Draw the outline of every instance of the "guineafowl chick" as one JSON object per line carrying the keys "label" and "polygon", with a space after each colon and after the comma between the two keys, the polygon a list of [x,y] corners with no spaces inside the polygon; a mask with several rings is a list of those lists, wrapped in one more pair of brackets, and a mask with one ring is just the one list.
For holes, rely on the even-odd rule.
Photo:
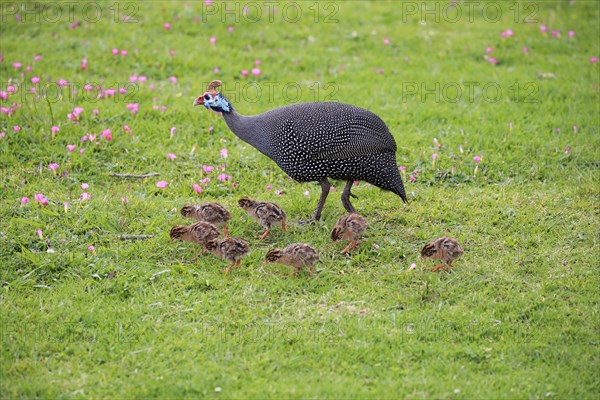
{"label": "guineafowl chick", "polygon": [[443,263],[432,268],[431,271],[438,271],[441,269],[450,270],[452,262],[462,256],[464,252],[461,246],[457,240],[449,237],[444,236],[436,239],[425,245],[421,251],[421,258],[424,259],[441,260]]}
{"label": "guineafowl chick", "polygon": [[286,213],[277,204],[270,202],[258,202],[248,197],[244,197],[238,201],[238,205],[247,212],[261,224],[266,230],[258,239],[263,240],[271,230],[272,225],[277,224],[281,224],[283,230],[287,233],[286,220]]}
{"label": "guineafowl chick", "polygon": [[319,201],[310,221],[319,220],[331,186],[329,179],[346,181],[346,185],[341,196],[342,203],[348,213],[356,212],[350,201],[352,185],[355,180],[366,181],[380,188],[394,193],[407,203],[406,194],[396,161],[397,144],[385,123],[374,113],[353,105],[336,102],[315,102],[294,104],[276,108],[258,115],[248,116],[241,115],[227,98],[216,90],[223,84],[216,79],[209,84],[206,91],[193,102],[195,106],[201,105],[222,115],[227,125],[235,135],[271,159],[289,176],[299,182],[319,182],[321,189]]}
{"label": "guineafowl chick", "polygon": [[295,277],[302,268],[309,267],[310,274],[314,276],[314,263],[319,260],[319,256],[316,250],[307,244],[301,243],[295,243],[289,245],[283,249],[276,248],[269,251],[265,258],[265,263],[277,263],[294,267],[294,270],[291,275]]}
{"label": "guineafowl chick", "polygon": [[206,203],[198,205],[194,204],[186,205],[181,208],[181,215],[186,218],[191,218],[200,221],[208,222],[217,226],[223,226],[224,237],[228,237],[229,233],[227,229],[227,223],[231,218],[231,213],[223,206],[217,203]]}
{"label": "guineafowl chick", "polygon": [[170,232],[170,240],[179,239],[185,241],[202,244],[204,244],[208,241],[219,237],[220,233],[218,229],[212,224],[204,221],[200,221],[189,226],[178,225],[173,227]]}
{"label": "guineafowl chick", "polygon": [[367,219],[356,213],[350,213],[339,218],[334,227],[331,233],[331,239],[335,242],[342,240],[350,240],[349,244],[341,251],[341,255],[347,253],[350,249],[355,250],[357,249],[357,244],[362,234],[368,225]]}
{"label": "guineafowl chick", "polygon": [[[190,226],[177,225],[173,227],[170,232],[170,241],[177,239],[198,244],[202,246],[208,241],[219,237],[221,232],[213,225],[204,221],[200,221]],[[204,248],[203,246],[198,254],[204,253]]]}
{"label": "guineafowl chick", "polygon": [[231,262],[231,265],[223,271],[226,274],[231,271],[235,266],[239,267],[241,263],[241,259],[250,251],[249,245],[244,239],[228,237],[230,238],[218,239],[209,240],[205,245],[206,250],[220,258]]}

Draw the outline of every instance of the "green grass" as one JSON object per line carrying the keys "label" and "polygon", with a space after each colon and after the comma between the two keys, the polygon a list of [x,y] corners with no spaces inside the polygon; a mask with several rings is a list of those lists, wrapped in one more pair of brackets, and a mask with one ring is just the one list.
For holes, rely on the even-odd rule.
{"label": "green grass", "polygon": [[[459,22],[420,20],[399,2],[302,2],[302,17],[295,23],[282,18],[283,2],[271,22],[266,13],[252,22],[237,7],[237,24],[218,1],[204,23],[202,2],[121,3],[120,17],[134,10],[138,23],[113,23],[114,3],[102,3],[103,17],[94,24],[81,16],[86,3],[77,3],[72,12],[81,25],[71,30],[67,14],[54,23],[47,21],[49,10],[32,11],[18,24],[4,2],[6,19],[0,26],[2,87],[38,76],[43,83],[65,79],[80,84],[75,97],[47,101],[18,93],[1,105],[20,104],[14,115],[0,114],[0,164],[2,173],[0,243],[1,397],[124,398],[142,397],[263,398],[596,398],[600,390],[598,291],[599,66],[589,61],[600,53],[599,5],[592,1],[518,3],[519,22],[510,3],[482,3],[471,16],[464,4]],[[359,183],[353,205],[371,222],[357,252],[346,258],[328,237],[335,220],[344,212],[339,198],[341,181],[326,204],[322,221],[309,227],[290,222],[288,236],[276,228],[265,242],[255,240],[262,228],[235,206],[238,198],[247,195],[279,203],[293,221],[310,216],[319,195],[319,185],[294,183],[269,160],[234,136],[220,117],[190,105],[214,77],[224,81],[224,90],[243,114],[254,114],[297,101],[338,100],[367,108],[381,116],[395,136],[410,203],[404,206],[397,196]],[[252,249],[241,268],[223,276],[227,263],[207,255],[196,257],[197,249],[187,243],[167,241],[170,227],[184,222],[177,210],[186,202],[218,201],[232,210],[231,233],[249,239]],[[316,278],[281,279],[289,267],[261,264],[267,249],[300,241],[311,243],[322,254]],[[431,274],[417,256],[427,240],[443,235],[457,237],[466,251],[449,274]],[[149,79],[125,96],[92,101],[80,87],[89,82],[123,88],[133,73]],[[221,183],[201,166],[224,164],[232,180]],[[482,16],[482,7],[489,4],[501,6],[501,20],[495,24]],[[131,180],[109,176],[113,173],[161,173],[158,177]],[[262,76],[245,78],[239,73],[259,59]],[[85,109],[78,124],[71,123],[66,116],[75,106]],[[120,241],[122,234],[155,235],[141,241]],[[212,178],[199,195],[191,187],[205,177]],[[51,203],[44,208],[32,198],[42,192]],[[81,183],[87,183],[91,199],[80,201]],[[98,134],[97,145],[79,140],[87,133]],[[482,58],[492,46],[497,66]],[[449,85],[464,90],[453,103]],[[129,50],[126,57],[111,55],[112,48]],[[113,140],[99,139],[104,129],[111,129]],[[537,23],[522,22],[533,9]],[[140,103],[135,116],[125,104]],[[483,157],[475,176],[474,155]],[[500,38],[505,29],[513,29],[514,37]],[[170,182],[165,190],[155,187],[158,180]],[[223,147],[230,152],[225,161],[219,154]],[[87,70],[79,68],[83,57],[88,58]],[[61,131],[52,137],[50,126],[59,126]],[[481,90],[500,87],[501,95]],[[538,27],[543,23],[550,28],[545,36]],[[48,163],[60,164],[54,173]],[[78,145],[72,154],[65,146]]]}

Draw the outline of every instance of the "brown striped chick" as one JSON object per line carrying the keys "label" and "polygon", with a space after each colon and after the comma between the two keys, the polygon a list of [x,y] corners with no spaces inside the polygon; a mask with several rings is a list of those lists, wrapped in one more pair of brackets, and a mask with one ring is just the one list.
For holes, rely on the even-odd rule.
{"label": "brown striped chick", "polygon": [[283,230],[287,233],[286,220],[286,214],[277,204],[270,202],[258,202],[248,197],[244,197],[238,201],[238,205],[247,212],[261,224],[266,230],[258,239],[263,240],[271,230],[272,225],[277,224],[281,224]]}
{"label": "brown striped chick", "polygon": [[200,221],[204,221],[217,226],[223,226],[224,237],[228,237],[229,233],[227,229],[227,223],[231,218],[231,213],[224,207],[217,203],[204,203],[199,205],[193,204],[183,206],[180,211],[182,216],[186,218],[191,218]]}
{"label": "brown striped chick", "polygon": [[[190,226],[183,226],[181,225],[173,227],[170,232],[170,241],[177,239],[194,243],[197,243],[201,245],[205,245],[207,241],[220,237],[220,231],[213,225],[207,222],[200,221]],[[204,253],[204,248],[200,251]]]}
{"label": "brown striped chick", "polygon": [[362,234],[368,225],[367,219],[356,213],[349,213],[339,218],[334,227],[331,233],[331,239],[336,243],[340,240],[350,240],[349,244],[341,251],[341,254],[346,254],[350,249],[355,250],[357,249],[357,244]]}
{"label": "brown striped chick", "polygon": [[450,269],[452,262],[462,256],[464,252],[457,240],[447,237],[441,237],[425,245],[421,251],[421,257],[424,261],[426,259],[441,260],[443,263],[432,268],[431,271],[437,271],[443,268],[446,270]]}
{"label": "brown striped chick", "polygon": [[265,258],[265,263],[277,263],[294,267],[294,271],[292,272],[292,276],[296,276],[301,269],[308,267],[311,275],[314,275],[314,263],[319,260],[319,256],[316,250],[312,247],[303,243],[295,243],[289,245],[283,249],[276,248],[269,251]]}
{"label": "brown striped chick", "polygon": [[209,240],[205,245],[206,250],[220,258],[231,262],[231,265],[223,271],[226,274],[231,271],[234,267],[239,267],[241,263],[241,259],[250,251],[249,245],[244,239],[228,237],[230,238],[218,239]]}

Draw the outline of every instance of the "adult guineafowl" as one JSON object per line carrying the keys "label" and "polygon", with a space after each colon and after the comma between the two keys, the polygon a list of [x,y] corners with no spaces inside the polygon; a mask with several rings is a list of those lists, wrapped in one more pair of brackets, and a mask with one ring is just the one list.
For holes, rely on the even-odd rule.
{"label": "adult guineafowl", "polygon": [[384,122],[374,113],[352,105],[335,102],[320,102],[296,104],[282,107],[254,116],[244,116],[238,113],[229,101],[216,90],[223,83],[215,80],[209,84],[206,92],[195,100],[194,105],[202,105],[209,109],[222,113],[227,124],[234,134],[276,162],[278,166],[292,178],[300,182],[318,181],[323,189],[311,221],[319,220],[331,185],[328,178],[347,181],[341,197],[345,209],[350,213],[356,212],[350,201],[352,183],[356,180],[366,181],[382,189],[391,191],[407,202],[402,180],[397,166],[395,153],[397,148],[395,141]]}

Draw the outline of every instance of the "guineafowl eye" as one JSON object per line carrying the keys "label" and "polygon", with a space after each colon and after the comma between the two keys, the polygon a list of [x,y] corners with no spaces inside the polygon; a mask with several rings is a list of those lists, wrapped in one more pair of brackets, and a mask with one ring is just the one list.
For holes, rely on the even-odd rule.
{"label": "guineafowl eye", "polygon": [[211,99],[210,96],[211,95],[206,94],[204,97],[205,100],[207,101]]}

